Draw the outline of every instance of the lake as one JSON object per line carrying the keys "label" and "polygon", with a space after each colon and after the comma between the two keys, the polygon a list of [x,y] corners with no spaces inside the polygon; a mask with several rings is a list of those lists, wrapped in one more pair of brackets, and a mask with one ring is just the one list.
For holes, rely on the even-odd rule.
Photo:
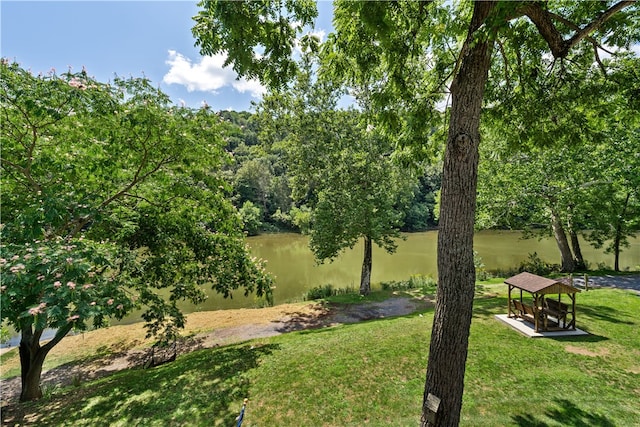
{"label": "lake", "polygon": [[[330,284],[337,288],[351,287],[358,288],[363,255],[363,248],[361,244],[345,252],[332,263],[317,265],[308,246],[308,238],[299,234],[285,233],[281,234],[269,234],[248,238],[247,241],[254,255],[267,261],[266,269],[275,276],[274,302],[278,304],[300,299],[306,291],[316,286]],[[427,232],[404,234],[405,240],[399,240],[397,252],[391,255],[374,245],[373,252],[372,287],[381,281],[406,280],[412,275],[421,274],[437,278],[436,252],[437,248],[437,230]],[[522,239],[522,233],[511,231],[484,231],[475,234],[474,247],[488,270],[507,269],[517,266],[535,251],[543,261],[560,264],[560,256],[554,239]],[[210,290],[208,299],[201,305],[182,304],[181,308],[186,312],[215,310],[235,308],[248,308],[256,306],[256,296],[244,297],[243,291],[237,290],[232,299],[226,299]],[[621,253],[620,269],[637,269],[640,264],[640,238],[630,239],[631,246]],[[614,257],[581,241],[583,256],[594,269],[601,262],[612,269]],[[121,321],[112,321],[112,325],[140,322],[140,312],[136,312]],[[19,340],[17,336],[1,347],[16,345]],[[48,330],[43,339],[52,337],[53,331]]]}
{"label": "lake", "polygon": [[[269,234],[247,238],[248,243],[254,255],[267,261],[266,269],[276,277],[274,299],[276,304],[299,299],[303,293],[313,287],[328,284],[338,288],[351,287],[358,288],[363,255],[363,248],[361,244],[343,254],[332,263],[317,265],[308,246],[308,238],[299,234],[286,233],[282,234]],[[391,255],[374,245],[373,254],[372,284],[394,280],[404,280],[415,274],[423,274],[437,278],[436,252],[437,248],[437,231],[405,234],[406,240],[398,240],[398,250]],[[560,264],[560,256],[554,239],[522,239],[522,233],[511,231],[482,231],[474,236],[474,247],[487,270],[508,269],[517,266],[535,251],[543,261]],[[249,307],[256,305],[254,296],[244,297],[243,291],[236,291],[232,300],[226,300],[218,295],[211,295],[205,303],[197,307],[184,306],[185,310],[194,311]],[[612,269],[614,261],[613,254],[605,254],[603,249],[598,250],[581,240],[583,255],[593,269],[602,263]],[[621,253],[620,269],[633,269],[640,265],[640,238],[631,239],[631,246]]]}

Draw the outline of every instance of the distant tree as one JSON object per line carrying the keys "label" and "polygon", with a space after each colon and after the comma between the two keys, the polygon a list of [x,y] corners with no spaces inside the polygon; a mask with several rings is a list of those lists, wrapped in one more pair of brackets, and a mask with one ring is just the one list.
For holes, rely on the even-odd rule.
{"label": "distant tree", "polygon": [[[392,254],[396,248],[395,239],[400,237],[399,230],[409,195],[409,180],[392,157],[393,145],[366,122],[366,114],[354,110],[342,111],[334,109],[340,92],[321,82],[314,82],[311,75],[311,56],[304,58],[306,64],[293,88],[285,93],[278,90],[267,97],[260,110],[262,117],[266,117],[266,125],[275,131],[287,126],[285,144],[294,199],[312,209],[307,230],[310,237],[310,246],[318,261],[332,260],[347,248],[352,248],[362,239],[364,248],[360,285],[360,294],[365,295],[371,292],[372,244],[374,243]],[[270,110],[275,104],[277,109]]]}
{"label": "distant tree", "polygon": [[[103,84],[89,77],[86,72],[34,76],[13,62],[1,61],[0,95],[2,159],[2,212],[0,272],[1,321],[10,323],[21,335],[20,352],[23,401],[41,398],[40,379],[44,360],[51,349],[70,331],[105,326],[109,318],[120,319],[135,308],[144,307],[143,316],[150,336],[155,334],[161,342],[174,338],[186,320],[177,305],[181,301],[201,302],[205,297],[202,286],[207,285],[229,297],[238,286],[261,295],[270,293],[271,279],[247,251],[238,214],[227,199],[227,187],[217,173],[228,156],[218,135],[218,118],[208,110],[173,109],[168,98],[146,79],[114,79],[112,84]],[[41,345],[42,334],[47,327],[55,330],[54,338]]]}
{"label": "distant tree", "polygon": [[[632,207],[637,203],[637,171],[640,167],[631,151],[636,144],[640,114],[626,91],[636,85],[637,59],[621,58],[604,61],[610,73],[604,74],[599,68],[572,70],[572,64],[565,69],[552,90],[545,89],[542,82],[527,82],[527,89],[516,87],[514,97],[522,97],[522,103],[488,110],[485,125],[487,144],[481,149],[482,159],[479,171],[478,204],[478,227],[504,226],[526,230],[530,234],[549,234],[555,236],[561,255],[563,272],[585,267],[577,235],[583,230],[592,230],[584,235],[598,246],[602,246],[603,239],[611,239],[610,250],[616,253],[616,267],[620,249],[615,247],[637,228],[638,216]],[[544,123],[540,128],[527,123]],[[542,93],[531,95],[534,90]]]}
{"label": "distant tree", "polygon": [[247,200],[243,204],[239,211],[240,216],[244,225],[244,229],[248,234],[250,236],[254,236],[258,234],[262,226],[262,212],[260,208],[252,203],[251,201]]}

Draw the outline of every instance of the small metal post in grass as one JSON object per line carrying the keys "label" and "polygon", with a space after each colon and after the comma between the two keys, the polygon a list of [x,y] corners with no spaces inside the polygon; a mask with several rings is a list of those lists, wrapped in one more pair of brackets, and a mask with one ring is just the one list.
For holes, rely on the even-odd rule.
{"label": "small metal post in grass", "polygon": [[246,405],[248,401],[248,400],[246,397],[243,401],[243,403],[241,411],[238,417],[236,418],[237,422],[236,427],[241,427],[243,421]]}

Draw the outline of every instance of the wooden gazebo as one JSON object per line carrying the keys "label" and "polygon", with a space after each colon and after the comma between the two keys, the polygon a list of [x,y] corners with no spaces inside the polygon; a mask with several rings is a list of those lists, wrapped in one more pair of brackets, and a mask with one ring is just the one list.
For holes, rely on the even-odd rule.
{"label": "wooden gazebo", "polygon": [[[527,272],[523,272],[504,281],[508,286],[508,317],[519,317],[533,323],[535,332],[559,330],[576,329],[576,293],[581,291],[568,282],[545,278]],[[531,293],[531,304],[527,303],[523,298],[523,292]],[[560,300],[565,294],[570,301],[568,305]],[[519,290],[519,297],[512,297],[512,292],[515,288]]]}

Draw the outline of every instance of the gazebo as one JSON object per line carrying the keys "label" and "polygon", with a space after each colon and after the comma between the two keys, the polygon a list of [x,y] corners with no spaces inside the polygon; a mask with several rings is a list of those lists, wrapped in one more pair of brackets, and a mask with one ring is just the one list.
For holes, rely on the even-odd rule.
{"label": "gazebo", "polygon": [[[570,284],[568,280],[553,280],[526,272],[508,278],[504,281],[508,286],[508,317],[519,317],[533,323],[535,332],[543,331],[576,330],[576,294],[581,291]],[[570,301],[568,305],[560,300],[565,294]],[[511,292],[515,289],[519,290],[519,296],[513,297]],[[524,291],[531,295],[527,302],[524,297]]]}

